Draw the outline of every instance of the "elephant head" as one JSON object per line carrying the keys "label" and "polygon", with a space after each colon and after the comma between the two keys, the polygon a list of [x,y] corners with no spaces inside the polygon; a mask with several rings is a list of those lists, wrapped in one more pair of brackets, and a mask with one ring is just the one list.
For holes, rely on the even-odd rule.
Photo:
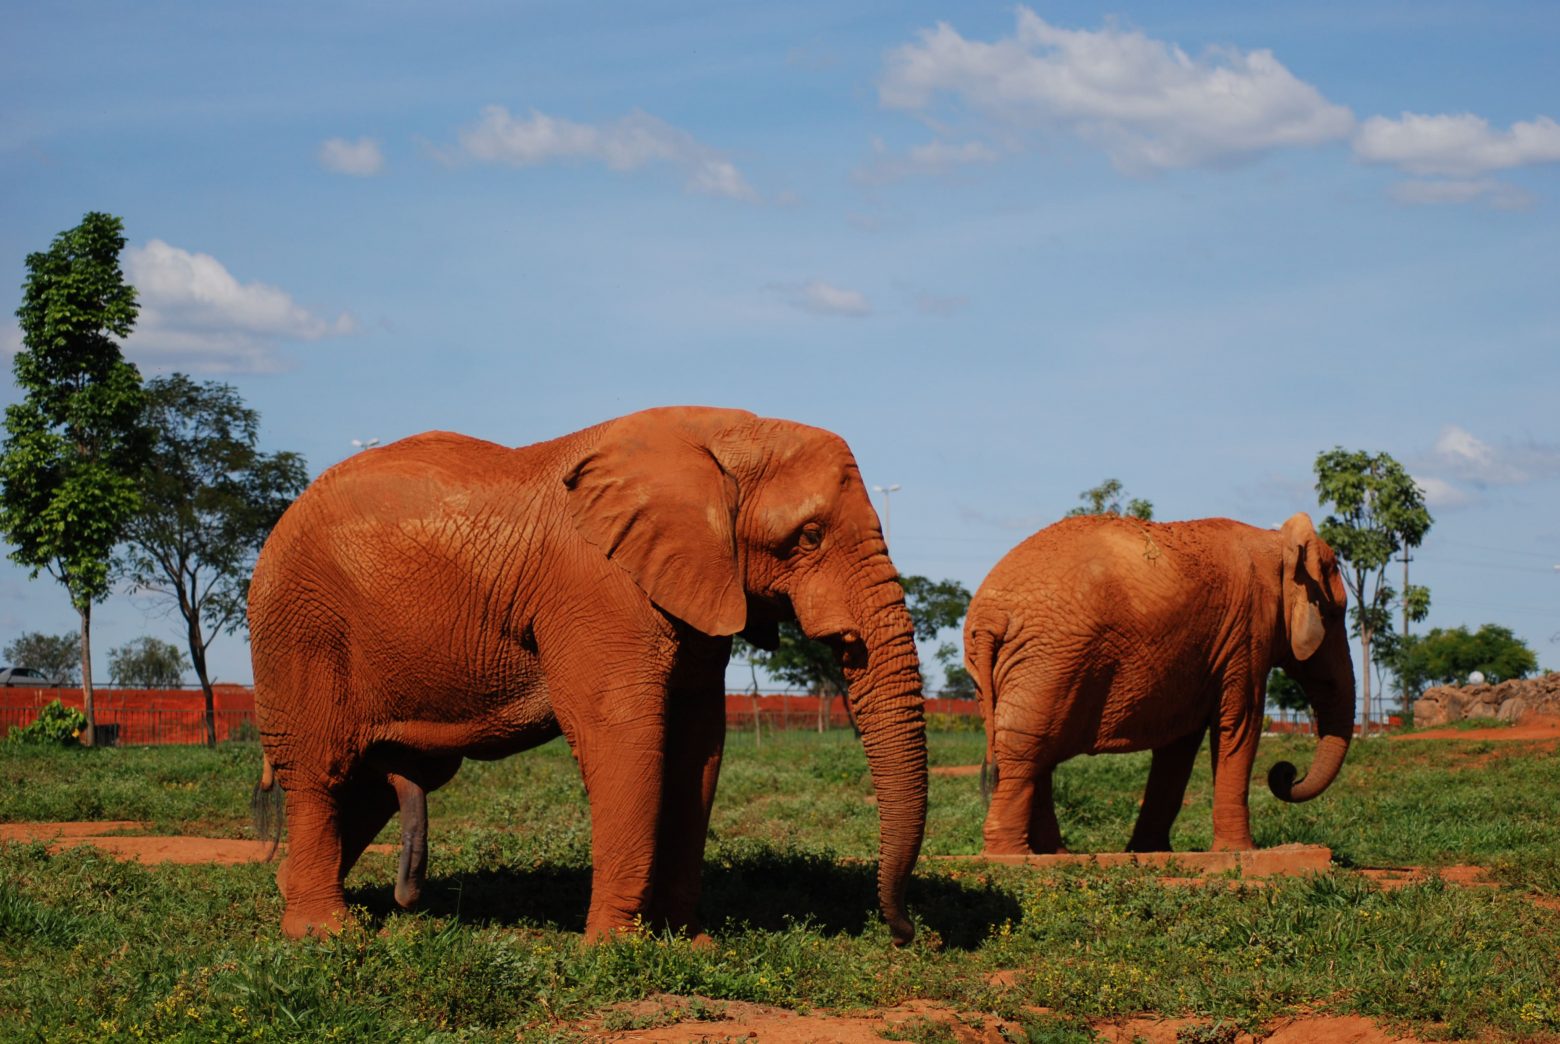
{"label": "elephant head", "polygon": [[851,452],[841,438],[823,430],[734,410],[672,407],[631,415],[603,426],[594,447],[566,475],[570,513],[580,532],[625,570],[660,609],[709,636],[740,634],[759,647],[774,648],[778,621],[793,617],[808,636],[830,644],[843,665],[878,800],[880,819],[879,899],[896,944],[914,937],[903,900],[923,836],[927,794],[927,766],[921,679],[910,618],[875,513]]}
{"label": "elephant head", "polygon": [[1302,512],[1285,521],[1278,534],[1282,549],[1280,651],[1275,663],[1299,683],[1312,707],[1319,737],[1318,751],[1306,776],[1297,782],[1295,766],[1281,761],[1270,770],[1268,782],[1271,792],[1283,801],[1304,802],[1323,792],[1337,776],[1352,738],[1355,700],[1354,672],[1346,622],[1347,595],[1333,550],[1316,534],[1309,516]]}

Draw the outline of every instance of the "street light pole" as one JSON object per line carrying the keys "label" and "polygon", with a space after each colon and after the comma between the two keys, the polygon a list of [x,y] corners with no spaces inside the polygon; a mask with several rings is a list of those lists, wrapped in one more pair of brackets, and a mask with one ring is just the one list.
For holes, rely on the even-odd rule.
{"label": "street light pole", "polygon": [[890,494],[901,489],[901,485],[896,483],[888,486],[874,485],[873,490],[883,494],[884,506],[883,521],[884,541],[887,546],[890,535]]}

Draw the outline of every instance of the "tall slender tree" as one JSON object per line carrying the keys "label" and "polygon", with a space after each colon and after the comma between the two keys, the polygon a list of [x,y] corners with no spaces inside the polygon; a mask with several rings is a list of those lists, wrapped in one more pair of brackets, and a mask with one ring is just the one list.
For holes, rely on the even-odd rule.
{"label": "tall slender tree", "polygon": [[111,554],[138,502],[136,483],[148,446],[141,420],[143,392],[139,370],[125,360],[116,339],[129,335],[137,314],[135,289],[126,283],[118,258],[126,243],[120,218],[92,211],[76,227],[57,235],[48,251],[28,254],[22,304],[17,310],[24,347],[14,358],[14,375],[25,397],[5,409],[6,438],[0,449],[0,532],[14,547],[9,556],[36,575],[44,569],[64,586],[80,618],[82,681],[89,744],[95,735],[90,636],[91,607],[109,594]]}
{"label": "tall slender tree", "polygon": [[[1372,639],[1378,631],[1391,628],[1391,606],[1397,594],[1386,582],[1386,567],[1403,547],[1418,547],[1433,523],[1422,493],[1406,470],[1388,454],[1335,449],[1318,454],[1315,465],[1319,503],[1333,508],[1318,532],[1343,561],[1342,575],[1350,594],[1352,624],[1361,644],[1361,684],[1364,709],[1362,730],[1368,733],[1371,722]],[[1403,596],[1410,601],[1410,617],[1428,611],[1428,590],[1413,587]]]}
{"label": "tall slender tree", "polygon": [[198,383],[178,373],[147,383],[144,423],[154,436],[149,461],[139,480],[140,508],[130,519],[121,571],[140,588],[171,600],[184,620],[189,657],[204,692],[207,743],[215,745],[214,698],[206,651],[217,634],[245,628],[248,585],[255,558],[275,522],[308,483],[303,457],[291,452],[263,453],[258,450],[258,412],[245,406],[233,386],[218,382]]}

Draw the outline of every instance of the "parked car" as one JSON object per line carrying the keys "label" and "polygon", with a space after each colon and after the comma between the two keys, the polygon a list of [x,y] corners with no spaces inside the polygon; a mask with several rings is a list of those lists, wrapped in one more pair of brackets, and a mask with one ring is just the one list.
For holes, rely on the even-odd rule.
{"label": "parked car", "polygon": [[37,687],[43,688],[63,686],[64,681],[61,675],[49,676],[39,670],[26,667],[0,667],[0,686]]}

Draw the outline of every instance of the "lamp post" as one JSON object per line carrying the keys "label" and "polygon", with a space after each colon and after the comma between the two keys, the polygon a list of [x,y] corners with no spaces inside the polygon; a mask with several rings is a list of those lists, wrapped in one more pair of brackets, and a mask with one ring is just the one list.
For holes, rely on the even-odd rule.
{"label": "lamp post", "polygon": [[877,492],[882,493],[884,502],[883,524],[885,546],[889,543],[890,531],[890,494],[901,489],[901,485],[896,483],[887,486],[875,485],[871,488]]}

